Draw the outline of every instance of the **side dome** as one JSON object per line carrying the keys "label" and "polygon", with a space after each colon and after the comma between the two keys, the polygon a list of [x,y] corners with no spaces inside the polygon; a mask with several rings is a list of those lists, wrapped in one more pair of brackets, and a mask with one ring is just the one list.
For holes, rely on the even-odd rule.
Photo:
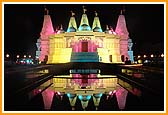
{"label": "side dome", "polygon": [[67,32],[76,32],[76,29],[73,27],[69,27],[71,28],[68,28]]}
{"label": "side dome", "polygon": [[93,30],[93,32],[102,32],[101,28],[97,27],[96,26]]}

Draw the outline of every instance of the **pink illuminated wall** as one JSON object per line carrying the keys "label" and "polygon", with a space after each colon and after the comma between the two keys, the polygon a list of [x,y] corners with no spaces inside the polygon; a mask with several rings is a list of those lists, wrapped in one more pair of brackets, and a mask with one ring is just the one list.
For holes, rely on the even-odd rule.
{"label": "pink illuminated wall", "polygon": [[128,92],[127,90],[121,87],[117,89],[119,90],[116,91],[116,96],[119,108],[121,110],[125,109],[126,100]]}
{"label": "pink illuminated wall", "polygon": [[44,20],[42,30],[40,34],[40,50],[41,48],[39,60],[42,61],[44,61],[45,56],[47,55],[48,57],[49,51],[49,35],[53,34],[54,32],[53,25],[52,27],[52,22],[50,16],[51,15],[44,15]]}
{"label": "pink illuminated wall", "polygon": [[119,35],[120,37],[120,51],[121,55],[124,55],[124,58],[129,57],[128,54],[128,37],[129,39],[128,35],[129,35],[126,25],[125,16],[121,14],[121,16],[120,14],[117,22],[117,25],[115,31],[115,33]]}
{"label": "pink illuminated wall", "polygon": [[[74,78],[73,81],[74,79],[75,83],[79,84],[79,86],[83,87],[87,86],[91,86],[91,84],[95,82],[97,80],[99,80],[95,78],[97,78],[97,74],[90,74],[84,75],[88,77],[86,78],[85,79],[83,75],[79,74],[72,74],[72,78]],[[87,80],[85,81],[83,81],[83,79]],[[79,78],[80,79],[75,79],[75,78]],[[82,78],[82,79],[81,80],[81,78]],[[88,80],[88,78],[89,78],[89,79]],[[92,78],[93,78],[93,79],[92,80]]]}
{"label": "pink illuminated wall", "polygon": [[87,42],[88,46],[87,49],[88,51],[86,52],[96,52],[97,50],[98,47],[99,49],[99,45],[96,45],[94,41],[90,40],[79,40],[79,41],[75,43],[71,43],[72,45],[71,46],[73,50],[73,52],[82,52],[82,47],[83,49],[82,44],[83,42]]}
{"label": "pink illuminated wall", "polygon": [[54,93],[54,91],[49,89],[46,89],[46,90],[42,92],[43,99],[44,105],[45,110],[50,110],[53,99]]}

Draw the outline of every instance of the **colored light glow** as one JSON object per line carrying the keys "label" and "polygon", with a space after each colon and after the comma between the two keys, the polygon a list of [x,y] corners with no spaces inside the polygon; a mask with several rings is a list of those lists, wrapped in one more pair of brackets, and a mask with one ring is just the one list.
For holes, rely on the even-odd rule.
{"label": "colored light glow", "polygon": [[70,93],[67,93],[67,95],[70,99],[71,96]]}
{"label": "colored light glow", "polygon": [[26,63],[29,64],[31,62],[28,60],[26,60]]}
{"label": "colored light glow", "polygon": [[161,54],[161,57],[164,57],[164,54]]}
{"label": "colored light glow", "polygon": [[99,96],[100,98],[102,95],[102,93],[100,93]]}
{"label": "colored light glow", "polygon": [[148,56],[145,55],[142,57],[146,58]]}
{"label": "colored light glow", "polygon": [[87,95],[86,98],[88,100],[92,99],[91,98],[91,95]]}
{"label": "colored light glow", "polygon": [[83,96],[82,95],[78,95],[78,97],[81,101],[83,98]]}

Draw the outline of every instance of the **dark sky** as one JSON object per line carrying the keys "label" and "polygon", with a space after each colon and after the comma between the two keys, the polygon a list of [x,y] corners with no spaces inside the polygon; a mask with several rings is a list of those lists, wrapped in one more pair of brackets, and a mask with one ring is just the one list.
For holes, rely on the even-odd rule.
{"label": "dark sky", "polygon": [[[52,19],[54,29],[62,24],[65,31],[67,29],[68,23],[71,15],[70,11],[72,10],[75,14],[78,27],[80,22],[82,12],[83,14],[82,6],[85,5],[87,10],[86,14],[88,15],[90,26],[92,26],[94,15],[94,11],[97,11],[103,30],[105,30],[106,25],[112,26],[114,30],[117,23],[118,16],[123,6],[124,6],[126,10],[124,14],[125,16],[130,38],[132,38],[134,45],[133,47],[135,56],[137,54],[160,53],[162,53],[164,49],[164,9],[164,5],[162,4],[104,4],[98,4],[100,5],[92,4],[80,4],[72,5],[74,4],[69,5],[65,4],[61,5],[62,4],[51,4],[45,6],[50,10],[50,14]],[[35,43],[40,36],[40,32],[42,28],[44,12],[44,4],[18,4],[20,5],[14,4],[4,4],[4,45],[5,43],[4,49],[5,54],[8,53],[11,55],[15,56],[18,54],[22,55],[27,54],[35,55],[36,47]]]}

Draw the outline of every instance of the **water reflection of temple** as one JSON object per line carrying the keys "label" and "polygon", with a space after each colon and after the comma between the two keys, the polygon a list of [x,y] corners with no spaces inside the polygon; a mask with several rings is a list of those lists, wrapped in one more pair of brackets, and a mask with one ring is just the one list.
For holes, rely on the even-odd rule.
{"label": "water reflection of temple", "polygon": [[129,39],[129,34],[126,25],[125,17],[121,11],[120,15],[119,15],[115,30],[116,31],[114,31],[111,26],[110,29],[107,25],[106,30],[103,31],[101,25],[97,12],[95,12],[95,16],[93,21],[92,28],[89,24],[89,21],[86,13],[86,9],[84,8],[83,10],[83,14],[81,18],[80,24],[81,25],[77,26],[75,15],[72,11],[72,15],[70,18],[68,26],[67,31],[64,31],[62,26],[56,31],[54,31],[51,18],[47,9],[45,10],[47,11],[45,15],[44,16],[44,20],[42,30],[40,34],[40,38],[38,39],[36,44],[38,49],[36,52],[36,57],[41,61],[45,61],[49,64],[57,63],[76,62],[94,62],[115,63],[119,63],[123,62],[127,59],[132,61],[133,63],[133,53],[132,48],[131,50],[133,44],[131,39]]}
{"label": "water reflection of temple", "polygon": [[[115,76],[109,75],[83,74],[85,75],[77,74],[70,74],[72,75],[67,75],[57,76],[51,80],[50,80],[42,85],[38,88],[33,91],[32,94],[34,95],[39,92],[51,83],[53,83],[52,85],[41,93],[42,95],[45,110],[59,110],[63,111],[61,107],[68,111],[73,110],[120,110],[124,110],[125,108],[126,100],[128,92],[127,90],[118,85],[118,80]],[[62,104],[65,103],[67,104]],[[62,107],[65,106],[67,107]]]}

